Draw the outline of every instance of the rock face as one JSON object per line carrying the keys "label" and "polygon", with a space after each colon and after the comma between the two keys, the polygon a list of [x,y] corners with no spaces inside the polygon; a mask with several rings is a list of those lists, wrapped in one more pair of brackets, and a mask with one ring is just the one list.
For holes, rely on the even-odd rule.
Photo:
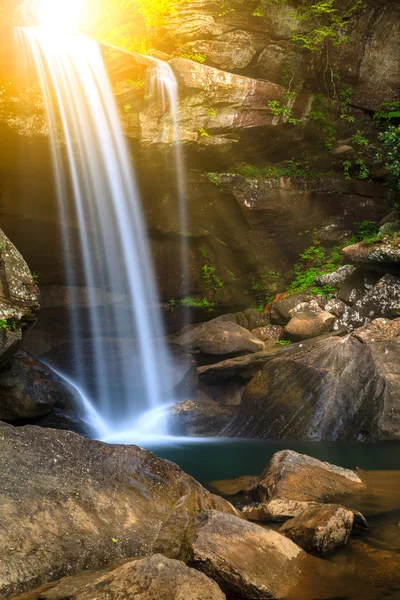
{"label": "rock face", "polygon": [[332,441],[341,440],[375,441],[389,439],[400,439],[400,319],[393,320],[377,319],[370,324],[342,338],[330,338],[308,343],[305,348],[295,347],[270,361],[257,373],[246,387],[238,415],[226,431],[227,435],[267,439],[295,439]]}
{"label": "rock face", "polygon": [[212,400],[206,401],[189,400],[178,404],[173,407],[171,418],[172,422],[170,426],[174,433],[178,435],[197,436],[206,436],[211,437],[218,436],[225,427],[232,419],[237,412],[237,408],[233,406],[220,406],[217,402]]}
{"label": "rock face", "polygon": [[12,355],[21,343],[23,335],[31,325],[35,323],[39,309],[40,294],[34,279],[24,259],[15,247],[0,229],[0,267],[1,271],[0,284],[0,361],[4,361]]}
{"label": "rock face", "polygon": [[231,515],[226,515],[210,510],[199,517],[189,549],[190,555],[189,564],[217,581],[224,592],[229,596],[253,599],[269,598],[274,599],[285,597],[297,584],[303,567],[311,560],[298,546],[275,531],[262,528]]}
{"label": "rock face", "polygon": [[264,350],[264,343],[257,337],[244,328],[233,322],[229,321],[224,322],[216,319],[202,325],[185,334],[175,341],[180,345],[191,350],[199,351],[205,354],[218,355],[230,355],[234,354],[255,352]]}
{"label": "rock face", "polygon": [[42,363],[21,350],[3,368],[0,373],[0,420],[12,422],[31,420],[48,414],[56,405],[61,408],[67,406],[71,408],[75,403],[75,393],[64,381]]}
{"label": "rock face", "polygon": [[319,504],[309,507],[282,526],[279,531],[285,535],[308,552],[316,552],[324,554],[334,551],[339,547],[346,544],[350,535],[352,528],[354,519],[354,515],[352,511],[340,506],[332,504],[323,505]]}
{"label": "rock face", "polygon": [[180,555],[187,530],[195,515],[205,509],[215,509],[235,513],[235,508],[220,498],[213,496],[175,465],[134,446],[113,446],[86,439],[72,433],[34,427],[14,428],[3,423],[0,427],[0,468],[2,484],[0,511],[2,525],[0,535],[0,594],[2,598],[31,589],[43,583],[86,569],[97,568],[122,558],[162,552],[172,557]]}
{"label": "rock face", "polygon": [[148,558],[128,563],[105,575],[86,587],[82,592],[75,596],[74,600],[128,600],[186,600],[224,600],[225,596],[216,583],[197,571],[188,567],[180,561],[168,559],[161,555],[157,554]]}
{"label": "rock face", "polygon": [[400,245],[392,242],[390,243],[378,243],[371,246],[367,245],[362,242],[358,243],[347,247],[343,249],[343,253],[347,260],[359,265],[363,265],[382,269],[393,270],[396,272],[400,272]]}

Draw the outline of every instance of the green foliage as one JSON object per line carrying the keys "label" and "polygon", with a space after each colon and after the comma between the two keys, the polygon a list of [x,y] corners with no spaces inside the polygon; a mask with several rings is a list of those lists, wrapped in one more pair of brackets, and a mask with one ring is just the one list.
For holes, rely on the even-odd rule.
{"label": "green foliage", "polygon": [[247,178],[255,178],[259,177],[272,178],[290,177],[296,179],[307,179],[314,180],[321,179],[324,175],[320,172],[314,171],[310,171],[308,165],[292,159],[286,162],[282,167],[274,166],[260,167],[253,165],[244,164],[237,168],[235,172]]}
{"label": "green foliage", "polygon": [[293,114],[293,109],[287,104],[283,104],[278,100],[268,100],[268,106],[274,115],[281,117],[284,122],[287,122],[293,125],[299,125],[301,121],[295,118]]}
{"label": "green foliage", "polygon": [[40,274],[35,271],[32,274],[33,279],[36,285],[39,283]]}
{"label": "green foliage", "polygon": [[357,146],[361,148],[367,146],[368,146],[369,142],[367,138],[365,136],[363,131],[357,130],[355,134],[351,137],[351,143],[355,146]]}
{"label": "green foliage", "polygon": [[388,122],[391,124],[395,123],[395,124],[400,122],[400,101],[393,102],[385,102],[381,104],[379,111],[375,113],[374,118],[378,119],[382,121]]}
{"label": "green foliage", "polygon": [[199,134],[199,138],[202,138],[209,137],[209,133],[203,128],[199,128],[198,132]]}
{"label": "green foliage", "polygon": [[216,270],[214,266],[209,264],[206,264],[201,268],[204,279],[206,283],[212,285],[215,290],[220,289],[224,286],[223,281],[219,279],[216,274]]}
{"label": "green foliage", "polygon": [[201,298],[193,296],[190,296],[179,300],[171,299],[169,302],[171,310],[175,310],[176,308],[181,307],[193,309],[202,310],[209,312],[213,311],[215,307],[215,303],[209,301],[205,298]]}
{"label": "green foliage", "polygon": [[123,109],[124,107],[124,112],[126,113],[130,113],[132,108],[132,104],[128,103],[125,103]]}
{"label": "green foliage", "polygon": [[339,267],[342,262],[341,250],[343,246],[337,246],[329,251],[321,247],[317,241],[312,245],[303,251],[299,256],[301,261],[294,266],[294,279],[288,288],[291,293],[298,293],[307,289],[312,294],[330,297],[334,294],[335,289],[329,285],[321,286],[313,286],[315,280],[322,275],[333,272]]}
{"label": "green foliage", "polygon": [[381,143],[381,147],[378,151],[376,156],[378,160],[383,162],[390,175],[390,183],[393,188],[400,192],[400,125],[389,125],[386,130],[380,133],[378,137]]}
{"label": "green foliage", "polygon": [[214,108],[210,107],[208,110],[208,113],[207,113],[209,117],[214,117],[216,116],[216,112]]}
{"label": "green foliage", "polygon": [[356,237],[358,241],[362,241],[368,239],[377,235],[379,231],[379,223],[369,220],[364,220],[361,222],[357,222],[356,225],[358,229],[357,234],[356,232]]}
{"label": "green foliage", "polygon": [[353,123],[356,119],[354,117],[348,114],[348,109],[351,105],[354,91],[351,87],[343,83],[339,88],[337,95],[339,103],[339,110],[340,118],[345,121],[349,123]]}
{"label": "green foliage", "polygon": [[325,134],[325,139],[324,146],[330,150],[334,149],[334,143],[336,139],[336,125],[332,118],[332,105],[329,99],[325,98],[322,94],[316,94],[313,98],[312,108],[310,112],[310,117],[321,131]]}
{"label": "green foliage", "polygon": [[9,330],[14,331],[18,329],[19,325],[18,321],[11,319],[1,319],[0,322],[0,329],[5,330]]}
{"label": "green foliage", "polygon": [[216,185],[220,185],[221,184],[221,180],[219,175],[217,173],[213,173],[211,172],[205,174],[207,178],[208,178],[210,182]]}
{"label": "green foliage", "polygon": [[204,248],[201,246],[199,246],[198,249],[199,252],[203,258],[208,259],[208,255]]}
{"label": "green foliage", "polygon": [[369,179],[370,171],[368,166],[362,158],[357,158],[354,162],[347,160],[342,162],[345,178],[348,180],[355,179],[362,180]]}
{"label": "green foliage", "polygon": [[[257,305],[257,309],[261,312],[263,312],[266,305],[272,302],[276,294],[276,285],[282,276],[280,272],[272,270],[268,270],[256,280],[253,280],[251,288],[255,297]],[[272,294],[272,290],[274,290]]]}
{"label": "green foliage", "polygon": [[196,53],[184,52],[179,54],[180,57],[197,62],[201,64],[205,63],[207,59],[206,55],[202,53]]}
{"label": "green foliage", "polygon": [[276,340],[273,342],[277,345],[282,346],[287,346],[292,344],[293,343],[289,340]]}

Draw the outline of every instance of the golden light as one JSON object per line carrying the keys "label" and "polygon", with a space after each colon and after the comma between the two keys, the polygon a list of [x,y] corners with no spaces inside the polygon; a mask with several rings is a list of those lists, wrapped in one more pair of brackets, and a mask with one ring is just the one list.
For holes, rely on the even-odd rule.
{"label": "golden light", "polygon": [[39,24],[54,29],[72,30],[77,29],[84,18],[84,0],[39,0],[39,5],[37,11],[37,15]]}

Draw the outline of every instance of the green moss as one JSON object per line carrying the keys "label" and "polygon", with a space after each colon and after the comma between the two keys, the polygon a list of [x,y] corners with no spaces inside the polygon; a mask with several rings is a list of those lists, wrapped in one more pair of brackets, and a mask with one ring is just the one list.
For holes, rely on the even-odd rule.
{"label": "green moss", "polygon": [[193,296],[190,296],[185,298],[177,300],[173,299],[169,300],[170,307],[172,311],[179,307],[201,310],[208,312],[212,312],[217,304],[209,301],[205,298],[201,298]]}
{"label": "green moss", "polygon": [[201,268],[204,279],[207,284],[212,285],[215,291],[222,288],[224,284],[223,283],[217,276],[215,267],[212,265],[208,264],[206,265],[205,265]]}
{"label": "green moss", "polygon": [[208,259],[208,256],[205,250],[202,246],[199,246],[198,249],[199,252],[203,258]]}
{"label": "green moss", "polygon": [[290,344],[293,343],[289,340],[276,340],[274,341],[275,345],[284,346],[292,345]]}
{"label": "green moss", "polygon": [[262,167],[246,164],[237,167],[234,172],[248,178],[255,178],[259,177],[268,178],[278,178],[285,177],[297,179],[317,180],[322,178],[324,174],[316,171],[310,170],[306,164],[291,159],[281,166],[270,166]]}
{"label": "green moss", "polygon": [[221,184],[221,180],[219,175],[216,173],[211,172],[205,174],[209,181],[215,185],[219,185]]}
{"label": "green moss", "polygon": [[13,331],[17,330],[20,326],[19,322],[15,320],[11,319],[1,319],[0,322],[0,329],[5,330],[9,330]]}
{"label": "green moss", "polygon": [[205,63],[207,59],[206,55],[202,53],[197,53],[183,52],[185,53],[180,53],[179,57],[183,58],[197,62],[201,64]]}

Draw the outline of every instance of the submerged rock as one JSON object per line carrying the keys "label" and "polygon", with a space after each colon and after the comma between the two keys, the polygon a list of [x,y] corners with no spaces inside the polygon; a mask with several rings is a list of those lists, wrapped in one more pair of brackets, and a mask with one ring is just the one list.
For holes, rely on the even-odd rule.
{"label": "submerged rock", "polygon": [[174,558],[181,553],[187,530],[196,515],[205,509],[215,509],[238,514],[229,503],[211,494],[177,466],[135,446],[114,446],[83,438],[73,433],[28,426],[20,429],[0,423],[0,473],[2,484],[2,493],[0,497],[0,596],[4,598],[82,570],[102,567],[122,558],[162,552]]}
{"label": "submerged rock", "polygon": [[370,324],[342,338],[334,337],[301,344],[268,361],[246,387],[238,415],[227,428],[226,435],[266,439],[294,439],[331,441],[342,440],[374,441],[400,438],[400,320],[377,319]]}
{"label": "submerged rock", "polygon": [[256,483],[247,490],[256,499],[262,502],[272,499],[282,499],[303,502],[326,502],[333,498],[345,496],[365,490],[365,486],[361,479],[354,471],[323,462],[312,457],[289,450],[284,450],[274,454],[266,468]]}
{"label": "submerged rock", "polygon": [[188,567],[182,562],[164,557],[160,553],[140,560],[129,562],[87,585],[82,591],[75,596],[74,600],[129,600],[224,600],[225,596],[217,584],[202,573]]}
{"label": "submerged rock", "polygon": [[354,519],[354,515],[352,511],[341,506],[333,504],[315,504],[308,507],[299,514],[284,524],[278,531],[285,535],[308,552],[316,552],[324,554],[334,551],[339,547],[346,544],[351,533]]}

